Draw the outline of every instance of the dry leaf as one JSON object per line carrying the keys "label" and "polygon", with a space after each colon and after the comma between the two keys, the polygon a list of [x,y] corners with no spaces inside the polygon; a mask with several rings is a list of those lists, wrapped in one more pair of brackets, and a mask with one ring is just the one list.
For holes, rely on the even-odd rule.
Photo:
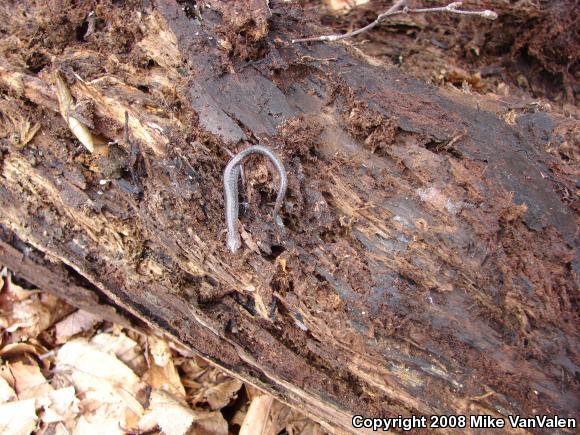
{"label": "dry leaf", "polygon": [[2,304],[4,307],[4,302],[8,300],[13,302],[20,301],[27,299],[33,295],[39,293],[39,290],[27,290],[16,284],[12,280],[10,272],[6,272],[6,276],[3,284],[0,289],[3,289],[2,294]]}
{"label": "dry leaf", "polygon": [[23,364],[21,361],[8,365],[14,379],[14,388],[18,396],[19,400],[34,398],[34,399],[48,395],[53,389],[41,372],[39,367],[36,365]]}
{"label": "dry leaf", "polygon": [[0,432],[4,435],[23,435],[30,434],[36,427],[37,418],[35,408],[35,399],[29,399],[1,404],[0,407]]}
{"label": "dry leaf", "polygon": [[280,431],[283,429],[290,435],[324,435],[325,433],[320,425],[320,424],[314,422],[299,412],[290,408],[282,403],[276,402],[274,408],[280,404],[283,408],[278,416],[278,423],[277,430]]}
{"label": "dry leaf", "polygon": [[183,378],[190,380],[196,380],[203,375],[208,372],[208,367],[199,363],[197,358],[176,358],[175,362],[179,367],[184,374]]}
{"label": "dry leaf", "polygon": [[8,344],[0,350],[0,357],[9,361],[21,360],[32,361],[40,360],[40,362],[45,369],[49,367],[54,358],[53,353],[48,351],[49,350],[34,340],[31,341],[26,343],[22,342]]}
{"label": "dry leaf", "polygon": [[158,425],[166,435],[182,435],[186,433],[192,424],[194,420],[200,418],[201,413],[193,411],[185,404],[170,394],[162,390],[152,390],[150,400],[150,405],[146,414],[141,420],[138,427],[142,431],[150,431]]}
{"label": "dry leaf", "polygon": [[12,333],[19,329],[24,329],[28,331],[27,335],[35,337],[42,331],[50,326],[51,314],[49,308],[43,305],[38,299],[34,298],[20,302],[14,305],[12,313],[12,324],[6,328],[8,332]]}
{"label": "dry leaf", "polygon": [[168,343],[162,338],[152,335],[148,337],[149,347],[149,351],[153,359],[155,364],[162,367],[172,362],[171,352],[169,348]]}
{"label": "dry leaf", "polygon": [[228,435],[228,423],[220,412],[213,412],[205,415],[205,418],[195,421],[189,433],[193,435]]}
{"label": "dry leaf", "polygon": [[12,341],[19,341],[25,338],[35,338],[43,331],[52,325],[57,316],[61,314],[57,307],[64,305],[55,296],[45,293],[40,294],[34,294],[30,297],[14,304],[10,318],[10,323],[6,329],[9,332],[13,334]]}
{"label": "dry leaf", "polygon": [[325,433],[320,425],[302,416],[299,420],[293,423],[286,427],[286,432],[291,435],[295,434],[298,435],[324,435]]}
{"label": "dry leaf", "polygon": [[41,435],[69,435],[73,432],[71,428],[67,428],[61,421],[57,423],[49,426],[45,426],[46,430],[42,432],[36,431],[36,434]]}
{"label": "dry leaf", "polygon": [[126,428],[133,427],[129,425],[139,420],[141,416],[134,413],[127,407],[123,407],[113,403],[105,403],[83,399],[80,406],[82,413],[76,421],[76,425],[72,433],[80,435],[98,435],[102,434],[113,435],[123,435],[127,433]]}
{"label": "dry leaf", "polygon": [[100,408],[112,408],[107,410],[107,416],[113,413],[118,417],[118,421],[122,421],[127,408],[139,416],[143,413],[143,408],[137,398],[142,392],[145,386],[133,371],[113,354],[103,352],[94,344],[84,339],[75,339],[66,343],[58,352],[56,362],[56,370],[67,373],[69,378],[82,398],[82,405],[96,412]]}
{"label": "dry leaf", "polygon": [[90,329],[101,320],[98,316],[83,310],[78,310],[56,324],[56,342],[59,344],[66,342],[69,338],[79,333]]}
{"label": "dry leaf", "polygon": [[104,405],[91,412],[84,412],[78,419],[75,427],[72,433],[75,435],[100,435],[104,434],[111,435],[123,435],[127,432],[121,427],[121,422],[122,417],[114,405]]}
{"label": "dry leaf", "polygon": [[14,389],[15,381],[10,369],[7,365],[8,364],[3,364],[5,365],[0,366],[0,377],[3,379]]}
{"label": "dry leaf", "polygon": [[197,390],[201,388],[202,386],[203,385],[195,381],[185,378],[181,378],[181,382],[182,384],[185,388]]}
{"label": "dry leaf", "polygon": [[42,417],[43,422],[47,423],[51,423],[63,421],[71,421],[80,412],[79,405],[79,400],[76,396],[74,387],[70,386],[49,392],[47,396],[39,400],[44,409]]}
{"label": "dry leaf", "polygon": [[253,399],[249,407],[245,418],[240,428],[239,435],[272,435],[276,434],[276,428],[271,420],[270,415],[274,401],[274,397],[269,395],[260,395]]}
{"label": "dry leaf", "polygon": [[230,379],[209,388],[205,392],[204,396],[212,410],[217,410],[222,408],[229,404],[230,402],[236,395],[243,385],[241,381],[237,379],[230,378]]}
{"label": "dry leaf", "polygon": [[125,433],[130,432],[131,432],[130,428],[138,428],[139,421],[143,418],[144,413],[138,415],[138,414],[131,412],[126,412],[124,417],[124,421],[122,422],[121,427],[125,429]]}
{"label": "dry leaf", "polygon": [[123,333],[119,333],[118,335],[107,333],[102,333],[91,338],[90,343],[96,347],[100,351],[113,354],[140,376],[143,374],[146,368],[146,364],[143,352],[138,343]]}
{"label": "dry leaf", "polygon": [[260,396],[264,394],[262,391],[255,387],[249,384],[244,384],[244,388],[249,399],[251,401],[256,397]]}
{"label": "dry leaf", "polygon": [[198,358],[194,360],[186,360],[187,363],[182,363],[180,367],[184,374],[181,378],[186,379],[194,378],[197,383],[201,384],[201,388],[194,392],[194,397],[190,399],[193,404],[197,404],[207,402],[210,406],[212,410],[217,410],[227,405],[230,401],[236,397],[236,393],[240,389],[242,385],[241,381],[235,379],[215,368],[211,366],[206,362]]}
{"label": "dry leaf", "polygon": [[149,383],[152,388],[163,390],[182,400],[185,400],[185,389],[182,383],[179,375],[173,363],[170,349],[167,342],[163,339],[153,336],[149,336],[149,352],[151,356],[149,371]]}
{"label": "dry leaf", "polygon": [[13,388],[12,387],[4,377],[0,377],[0,404],[16,399],[16,394]]}

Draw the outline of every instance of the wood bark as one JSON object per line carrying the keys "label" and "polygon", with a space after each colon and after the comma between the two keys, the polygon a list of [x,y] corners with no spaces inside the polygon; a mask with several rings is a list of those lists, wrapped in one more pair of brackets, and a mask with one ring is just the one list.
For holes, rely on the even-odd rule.
{"label": "wood bark", "polygon": [[[290,39],[322,32],[302,21],[299,8],[280,2],[249,1],[237,2],[214,1],[197,15],[188,2],[160,1],[97,5],[94,31],[88,32],[91,3],[76,8],[63,1],[43,6],[31,1],[13,3],[14,12],[4,10],[0,75],[2,123],[5,132],[0,151],[0,261],[31,282],[115,320],[134,316],[160,329],[229,372],[309,414],[331,431],[352,433],[351,416],[460,414],[577,416],[579,372],[577,215],[571,203],[574,173],[549,148],[567,143],[571,122],[532,105],[522,105],[452,89],[432,87],[368,57],[348,43],[292,45]],[[224,244],[222,173],[231,153],[257,142],[272,148],[284,159],[290,187],[282,214],[286,229],[281,233],[270,219],[277,183],[264,160],[249,160],[241,200],[247,203],[240,218],[244,248],[232,256]],[[59,111],[54,72],[61,74],[75,101],[68,113],[83,123],[96,141],[108,144],[103,152],[90,152],[82,146]],[[36,122],[41,126],[31,140],[25,141]]]}

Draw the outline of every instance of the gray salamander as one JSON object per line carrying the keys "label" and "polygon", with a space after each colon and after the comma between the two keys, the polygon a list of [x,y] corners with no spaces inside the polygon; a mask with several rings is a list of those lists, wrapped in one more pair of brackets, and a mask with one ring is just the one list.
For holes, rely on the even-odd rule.
{"label": "gray salamander", "polygon": [[239,205],[238,198],[238,181],[240,173],[240,166],[245,158],[254,153],[261,154],[269,158],[275,166],[278,172],[280,179],[280,185],[274,208],[273,214],[274,222],[276,223],[279,210],[281,209],[287,187],[287,175],[283,164],[273,151],[266,147],[261,145],[254,145],[240,152],[231,159],[224,170],[225,215],[227,230],[227,246],[233,254],[241,247],[241,240],[237,226],[238,222]]}

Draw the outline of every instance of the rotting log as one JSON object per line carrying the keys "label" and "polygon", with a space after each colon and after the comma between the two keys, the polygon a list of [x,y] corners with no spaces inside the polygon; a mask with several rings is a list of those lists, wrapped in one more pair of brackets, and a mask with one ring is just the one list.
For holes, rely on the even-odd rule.
{"label": "rotting log", "polygon": [[[365,56],[348,44],[290,45],[291,38],[316,33],[317,29],[303,24],[298,6],[254,0],[240,2],[212,1],[212,8],[201,7],[203,20],[179,1],[161,0],[97,5],[95,24],[86,24],[93,3],[77,6],[57,0],[38,7],[30,0],[2,7],[0,83],[2,138],[0,153],[0,261],[30,281],[111,317],[134,316],[159,328],[229,372],[299,408],[333,431],[350,433],[353,414],[373,416],[460,414],[577,416],[579,367],[577,216],[570,193],[575,190],[573,169],[548,150],[566,143],[575,125],[536,106],[511,106],[508,102],[449,89],[433,88]],[[270,217],[277,186],[262,159],[247,163],[241,220],[244,248],[234,256],[227,250],[224,239],[222,173],[231,153],[258,142],[275,149],[285,163],[290,183],[282,215],[286,229],[279,233]],[[109,145],[106,153],[89,153],[76,139],[60,112],[53,79],[58,70],[76,102],[69,112]],[[119,312],[103,309],[101,303],[115,305]]]}

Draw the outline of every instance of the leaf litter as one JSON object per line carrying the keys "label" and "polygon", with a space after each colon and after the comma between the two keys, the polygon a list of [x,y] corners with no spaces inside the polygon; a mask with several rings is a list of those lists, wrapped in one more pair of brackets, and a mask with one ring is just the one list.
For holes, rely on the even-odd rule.
{"label": "leaf litter", "polygon": [[5,434],[156,434],[179,435],[190,434],[211,435],[246,434],[272,435],[277,434],[323,434],[320,426],[282,403],[220,370],[182,346],[141,327],[126,327],[105,321],[89,312],[78,310],[49,294],[13,277],[9,270],[0,266],[0,326],[3,332],[0,343],[0,433]]}

